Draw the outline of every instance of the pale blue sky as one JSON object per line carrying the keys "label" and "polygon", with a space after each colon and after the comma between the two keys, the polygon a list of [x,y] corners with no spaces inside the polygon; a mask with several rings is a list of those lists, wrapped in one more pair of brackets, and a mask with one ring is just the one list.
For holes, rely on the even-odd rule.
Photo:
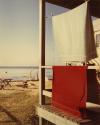
{"label": "pale blue sky", "polygon": [[[38,4],[39,4],[38,0],[0,0],[0,66],[5,65],[11,66],[22,65],[26,66],[33,65],[38,65],[39,56],[39,42],[38,38],[39,28],[39,8]],[[48,4],[46,6],[47,12],[46,14],[49,18],[46,19],[46,63],[50,65],[51,64],[53,64],[53,42],[51,29],[52,27],[51,22],[51,12],[53,12],[53,15],[57,14],[57,13],[65,11],[65,9],[64,8],[60,8],[56,6]]]}
{"label": "pale blue sky", "polygon": [[33,0],[0,0],[0,52],[0,65],[33,65],[33,61],[34,63],[35,61],[33,57],[33,56],[35,45],[33,42],[33,28],[34,30],[33,21]]}

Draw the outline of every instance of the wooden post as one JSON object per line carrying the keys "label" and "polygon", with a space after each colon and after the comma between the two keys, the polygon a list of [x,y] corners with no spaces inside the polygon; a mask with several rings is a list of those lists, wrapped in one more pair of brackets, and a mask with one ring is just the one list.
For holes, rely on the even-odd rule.
{"label": "wooden post", "polygon": [[39,51],[40,49],[39,56],[39,60],[40,58],[39,63],[40,61],[39,68],[39,104],[41,105],[45,103],[45,97],[43,95],[43,91],[41,90],[45,89],[45,69],[42,68],[42,66],[45,66],[45,0],[39,0],[39,44],[40,46]]}
{"label": "wooden post", "polygon": [[[45,69],[41,67],[44,66],[45,66],[45,0],[39,0],[39,51],[40,49],[39,56],[39,104],[41,105],[45,104],[45,96],[43,94],[43,89],[45,89]],[[39,125],[43,125],[43,118],[41,117],[39,117]]]}

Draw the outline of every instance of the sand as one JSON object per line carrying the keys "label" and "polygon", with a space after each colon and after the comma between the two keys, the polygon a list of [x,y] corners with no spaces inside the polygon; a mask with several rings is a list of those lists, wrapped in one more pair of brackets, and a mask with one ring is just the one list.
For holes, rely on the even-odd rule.
{"label": "sand", "polygon": [[5,90],[0,90],[0,125],[34,125],[38,124],[36,120],[37,119],[34,119],[36,114],[35,113],[35,106],[38,102],[38,82],[31,81],[29,82],[28,83],[28,88],[24,88],[23,83],[21,82],[14,82],[10,83],[11,85],[12,86],[7,86],[3,89]]}
{"label": "sand", "polygon": [[[38,103],[39,91],[38,91],[39,86],[39,82],[37,81],[29,81],[28,84],[28,88],[24,88],[24,86],[23,82],[18,82],[18,81],[16,82],[10,82],[11,86],[9,86],[9,85],[4,88],[4,90],[0,90],[0,125],[38,125],[38,116],[36,114],[36,108],[35,108]],[[50,89],[52,86],[51,81],[46,81],[46,89]],[[48,98],[47,101],[48,103]]]}

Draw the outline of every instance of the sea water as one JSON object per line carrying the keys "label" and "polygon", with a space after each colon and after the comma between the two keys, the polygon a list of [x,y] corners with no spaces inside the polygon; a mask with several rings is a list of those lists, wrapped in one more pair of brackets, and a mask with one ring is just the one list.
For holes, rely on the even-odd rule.
{"label": "sea water", "polygon": [[[15,80],[38,80],[39,78],[39,68],[37,67],[25,67],[19,66],[21,67],[0,67],[0,78],[3,79],[7,78]],[[50,69],[46,69],[45,77],[48,79],[52,79],[52,70]]]}

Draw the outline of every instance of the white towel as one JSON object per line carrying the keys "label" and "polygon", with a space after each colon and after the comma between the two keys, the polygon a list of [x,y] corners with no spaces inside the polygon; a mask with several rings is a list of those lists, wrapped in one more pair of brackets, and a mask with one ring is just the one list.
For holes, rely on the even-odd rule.
{"label": "white towel", "polygon": [[76,8],[73,9],[67,12],[52,17],[53,30],[53,34],[55,45],[55,57],[56,65],[58,62],[73,61],[77,61],[84,62],[89,61],[89,60],[97,57],[96,48],[95,44],[93,28],[92,23],[91,17],[89,11],[88,5],[86,1],[85,3],[84,3]]}

